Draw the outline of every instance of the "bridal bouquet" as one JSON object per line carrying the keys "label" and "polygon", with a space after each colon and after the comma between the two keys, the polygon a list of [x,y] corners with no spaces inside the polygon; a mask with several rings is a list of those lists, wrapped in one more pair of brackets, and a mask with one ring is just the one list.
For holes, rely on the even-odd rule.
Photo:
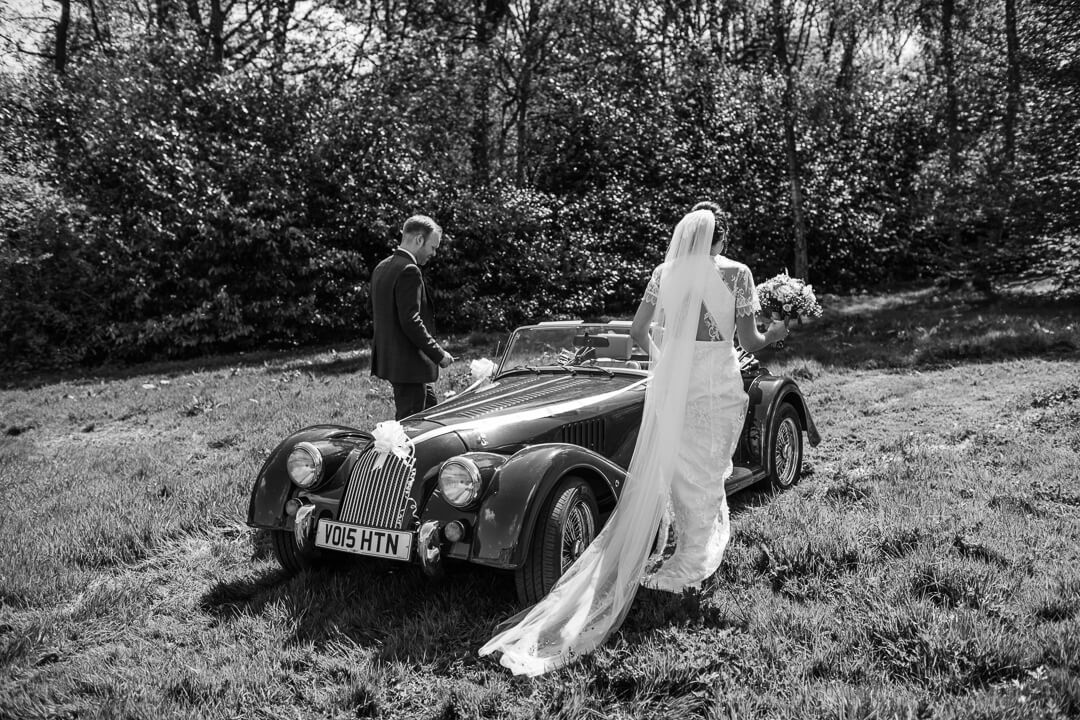
{"label": "bridal bouquet", "polygon": [[757,287],[763,315],[784,319],[804,317],[819,317],[822,313],[822,309],[816,298],[811,285],[798,278],[792,278],[785,272],[767,280]]}

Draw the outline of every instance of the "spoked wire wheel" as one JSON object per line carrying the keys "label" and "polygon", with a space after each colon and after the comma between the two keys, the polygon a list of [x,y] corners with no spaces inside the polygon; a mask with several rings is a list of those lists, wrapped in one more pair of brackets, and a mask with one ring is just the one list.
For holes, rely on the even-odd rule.
{"label": "spoked wire wheel", "polygon": [[595,519],[595,501],[591,507],[588,498],[579,493],[574,498],[566,514],[566,520],[562,528],[560,575],[577,559],[596,536]]}
{"label": "spoked wire wheel", "polygon": [[803,457],[802,426],[797,411],[789,404],[785,403],[779,408],[772,424],[773,431],[770,444],[772,465],[770,473],[770,482],[776,487],[782,489],[792,486],[800,475]]}
{"label": "spoked wire wheel", "polygon": [[568,476],[560,481],[551,492],[543,507],[532,535],[525,561],[515,572],[515,582],[519,601],[526,606],[534,604],[546,595],[566,570],[596,537],[599,515],[595,494],[587,482],[575,476]]}

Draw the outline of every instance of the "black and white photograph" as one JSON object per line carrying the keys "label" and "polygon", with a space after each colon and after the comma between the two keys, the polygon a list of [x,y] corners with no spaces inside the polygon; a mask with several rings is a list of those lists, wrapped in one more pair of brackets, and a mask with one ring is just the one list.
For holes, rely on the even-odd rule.
{"label": "black and white photograph", "polygon": [[1080,717],[1080,9],[1075,0],[0,0],[0,498],[0,717],[22,720],[474,720],[1062,720]]}

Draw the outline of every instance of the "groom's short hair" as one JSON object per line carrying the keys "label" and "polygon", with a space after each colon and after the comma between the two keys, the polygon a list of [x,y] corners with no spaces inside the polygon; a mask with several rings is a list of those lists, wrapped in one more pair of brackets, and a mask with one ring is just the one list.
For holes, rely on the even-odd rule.
{"label": "groom's short hair", "polygon": [[716,203],[708,200],[699,202],[692,208],[691,212],[702,210],[709,210],[714,214],[716,227],[725,239],[729,237],[730,223],[730,216]]}
{"label": "groom's short hair", "polygon": [[433,233],[442,234],[442,228],[429,216],[417,214],[410,217],[405,221],[402,227],[402,242],[409,238],[419,236],[423,241],[428,239]]}

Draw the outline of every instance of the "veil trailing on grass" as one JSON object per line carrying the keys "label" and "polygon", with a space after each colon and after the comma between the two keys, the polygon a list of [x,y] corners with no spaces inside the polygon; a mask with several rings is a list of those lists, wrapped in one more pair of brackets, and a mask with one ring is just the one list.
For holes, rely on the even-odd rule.
{"label": "veil trailing on grass", "polygon": [[667,501],[673,467],[683,431],[695,339],[709,275],[715,275],[710,254],[715,220],[711,211],[696,211],[684,217],[675,228],[664,264],[663,277],[653,320],[650,379],[636,445],[617,508],[597,537],[565,573],[544,599],[512,620],[517,623],[492,638],[480,649],[480,655],[502,652],[500,662],[516,674],[537,675],[552,670],[596,649],[622,623],[636,592]]}

